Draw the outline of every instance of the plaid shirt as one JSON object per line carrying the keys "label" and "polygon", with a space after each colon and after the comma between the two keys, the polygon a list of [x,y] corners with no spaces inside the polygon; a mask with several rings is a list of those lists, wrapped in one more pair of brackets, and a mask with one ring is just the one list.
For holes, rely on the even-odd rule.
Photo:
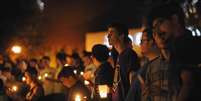
{"label": "plaid shirt", "polygon": [[[161,58],[163,57],[159,57],[153,61],[148,65],[147,74],[146,72],[145,89],[143,91],[143,98],[142,96],[143,101],[176,101],[177,91],[175,88],[177,87],[176,83],[171,83],[172,79],[171,76],[172,78],[171,71],[172,73],[171,69],[173,65],[172,65]],[[179,77],[174,77],[177,78]]]}

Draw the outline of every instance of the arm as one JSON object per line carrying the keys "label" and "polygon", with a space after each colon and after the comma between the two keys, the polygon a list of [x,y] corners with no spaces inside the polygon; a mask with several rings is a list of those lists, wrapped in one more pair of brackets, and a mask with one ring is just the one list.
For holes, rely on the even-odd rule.
{"label": "arm", "polygon": [[187,101],[191,92],[191,90],[193,87],[192,75],[190,71],[184,70],[183,72],[182,70],[180,77],[181,75],[182,84],[181,89],[179,94],[178,99],[177,101]]}

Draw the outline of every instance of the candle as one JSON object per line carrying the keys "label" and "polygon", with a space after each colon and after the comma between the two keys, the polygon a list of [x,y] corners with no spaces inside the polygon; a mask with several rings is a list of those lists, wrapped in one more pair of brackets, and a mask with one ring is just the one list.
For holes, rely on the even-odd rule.
{"label": "candle", "polygon": [[77,74],[77,70],[72,71],[75,73],[73,74]]}
{"label": "candle", "polygon": [[43,78],[40,76],[38,76],[38,80],[41,80]]}
{"label": "candle", "polygon": [[15,92],[19,89],[18,88],[15,84],[13,87],[12,85],[12,91]]}
{"label": "candle", "polygon": [[75,101],[81,101],[81,99],[80,95],[76,95],[75,97]]}
{"label": "candle", "polygon": [[25,77],[22,77],[22,80],[23,82],[27,80],[26,79]]}
{"label": "candle", "polygon": [[85,72],[80,72],[80,75],[83,75],[84,73]]}
{"label": "candle", "polygon": [[103,98],[107,98],[107,94],[109,93],[109,87],[106,85],[98,85],[98,89],[100,97]]}
{"label": "candle", "polygon": [[87,85],[91,84],[90,83],[89,81],[85,80],[84,79],[84,84]]}
{"label": "candle", "polygon": [[45,73],[44,76],[46,79],[48,77],[48,73]]}

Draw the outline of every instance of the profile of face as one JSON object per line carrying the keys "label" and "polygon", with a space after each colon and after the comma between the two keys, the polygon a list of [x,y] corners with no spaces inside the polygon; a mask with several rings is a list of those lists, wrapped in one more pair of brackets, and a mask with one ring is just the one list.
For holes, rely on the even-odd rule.
{"label": "profile of face", "polygon": [[25,72],[25,75],[24,75],[26,79],[25,83],[28,85],[30,85],[32,81],[30,74],[27,72]]}
{"label": "profile of face", "polygon": [[167,47],[169,43],[173,33],[172,34],[173,30],[172,25],[170,21],[168,20],[160,19],[158,19],[154,21],[155,25],[154,26],[154,31],[153,36],[156,43],[159,49],[163,49],[167,48]]}
{"label": "profile of face", "polygon": [[108,40],[109,44],[113,46],[114,45],[115,45],[118,39],[118,34],[116,33],[118,33],[116,29],[112,27],[111,27],[109,28],[108,29]]}
{"label": "profile of face", "polygon": [[21,71],[25,71],[27,68],[27,63],[25,61],[21,61],[18,65],[18,66]]}
{"label": "profile of face", "polygon": [[152,46],[153,42],[154,41],[150,42],[152,40],[148,38],[147,33],[148,32],[143,32],[141,39],[141,41],[140,46],[142,55],[146,55],[150,50]]}
{"label": "profile of face", "polygon": [[85,67],[89,65],[90,65],[91,61],[92,61],[90,57],[88,56],[84,56],[82,59]]}

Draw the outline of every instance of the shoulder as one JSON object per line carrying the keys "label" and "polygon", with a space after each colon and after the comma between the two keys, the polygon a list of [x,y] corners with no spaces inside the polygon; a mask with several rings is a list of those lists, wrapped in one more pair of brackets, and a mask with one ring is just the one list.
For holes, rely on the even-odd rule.
{"label": "shoulder", "polygon": [[161,64],[162,59],[159,57],[155,58],[154,60],[150,61],[146,64],[147,71],[150,72],[150,70],[154,70],[160,67],[159,65]]}
{"label": "shoulder", "polygon": [[109,62],[107,62],[102,65],[101,66],[99,72],[102,73],[108,73],[114,70],[113,69],[113,68]]}

